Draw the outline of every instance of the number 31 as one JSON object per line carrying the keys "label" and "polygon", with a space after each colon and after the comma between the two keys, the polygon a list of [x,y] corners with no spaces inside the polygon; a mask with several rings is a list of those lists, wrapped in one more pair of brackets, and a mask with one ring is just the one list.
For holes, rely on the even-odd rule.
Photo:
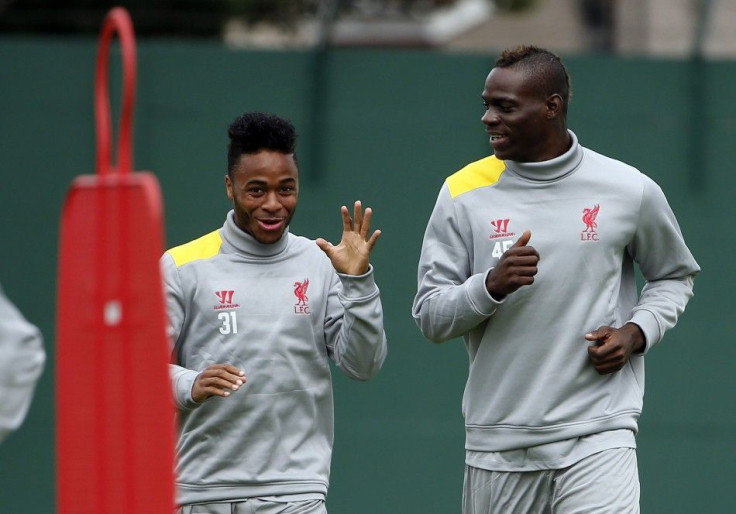
{"label": "number 31", "polygon": [[218,314],[218,318],[222,323],[219,329],[220,333],[224,335],[237,333],[237,320],[235,311],[230,311],[228,312],[222,312]]}

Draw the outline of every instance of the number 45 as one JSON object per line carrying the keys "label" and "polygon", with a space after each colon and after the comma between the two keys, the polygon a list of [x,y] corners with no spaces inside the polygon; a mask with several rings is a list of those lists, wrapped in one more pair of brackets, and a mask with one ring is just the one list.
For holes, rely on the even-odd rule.
{"label": "number 45", "polygon": [[233,334],[237,333],[237,319],[235,311],[229,311],[227,312],[222,312],[218,314],[218,319],[222,322],[222,326],[220,326],[219,330],[221,334],[225,335],[233,333]]}
{"label": "number 45", "polygon": [[500,259],[501,256],[513,245],[513,241],[509,240],[499,241],[495,242],[494,247],[492,253],[492,257]]}

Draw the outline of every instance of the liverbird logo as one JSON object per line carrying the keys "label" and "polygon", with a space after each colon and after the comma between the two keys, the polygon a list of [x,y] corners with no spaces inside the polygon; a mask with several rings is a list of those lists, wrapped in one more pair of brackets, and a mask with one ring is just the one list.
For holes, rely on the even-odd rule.
{"label": "liverbird logo", "polygon": [[300,282],[298,281],[294,283],[294,294],[297,298],[297,302],[294,307],[294,312],[298,314],[309,314],[308,298],[307,293],[308,288],[309,284],[309,279],[307,278]]}
{"label": "liverbird logo", "polygon": [[600,208],[599,204],[597,204],[592,208],[584,208],[583,210],[582,221],[586,226],[581,235],[581,241],[598,241],[597,225],[596,221]]}

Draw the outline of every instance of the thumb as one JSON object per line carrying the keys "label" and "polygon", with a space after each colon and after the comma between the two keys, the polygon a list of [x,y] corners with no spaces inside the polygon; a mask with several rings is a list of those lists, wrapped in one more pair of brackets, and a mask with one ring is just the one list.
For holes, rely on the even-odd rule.
{"label": "thumb", "polygon": [[326,253],[330,250],[333,245],[326,240],[322,238],[319,238],[315,240],[315,242],[320,249]]}
{"label": "thumb", "polygon": [[522,247],[527,245],[531,237],[531,233],[530,230],[525,230],[519,238],[514,244],[513,247]]}
{"label": "thumb", "polygon": [[610,333],[609,327],[605,326],[585,334],[585,339],[589,341],[601,341],[607,337]]}

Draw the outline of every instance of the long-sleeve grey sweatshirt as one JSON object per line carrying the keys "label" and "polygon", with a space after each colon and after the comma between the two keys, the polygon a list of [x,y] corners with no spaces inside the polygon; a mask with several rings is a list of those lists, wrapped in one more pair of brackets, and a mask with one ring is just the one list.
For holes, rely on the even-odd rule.
{"label": "long-sleeve grey sweatshirt", "polygon": [[[646,339],[645,354],[674,325],[692,295],[693,279],[699,268],[684,241],[675,218],[659,186],[636,169],[580,146],[573,132],[571,150],[553,160],[537,163],[504,162],[492,156],[468,165],[445,180],[427,226],[418,269],[418,287],[412,314],[426,338],[438,342],[462,336],[471,361],[463,401],[468,452],[504,452],[620,429],[636,431],[644,393],[644,354],[635,354],[621,371],[601,377],[589,361],[585,334],[606,324],[617,328],[630,321],[641,327]],[[485,288],[485,278],[503,254],[527,228],[532,232],[529,244],[537,249],[540,259],[535,282],[496,302]],[[641,293],[636,288],[635,262],[646,282]]]}
{"label": "long-sleeve grey sweatshirt", "polygon": [[25,318],[15,306],[4,294],[0,287],[0,442],[4,439],[8,433],[18,428],[24,420],[30,405],[37,382],[43,370],[46,357],[41,333],[37,327],[29,322]]}
{"label": "long-sleeve grey sweatshirt", "polygon": [[[370,379],[382,366],[387,349],[379,291],[374,281],[372,268],[363,276],[339,275],[314,241],[287,232],[276,244],[261,244],[235,225],[231,210],[223,227],[187,244],[168,250],[161,259],[167,294],[170,336],[175,348],[172,381],[179,412],[180,435],[177,450],[177,501],[182,504],[224,501],[261,497],[327,493],[333,437],[333,400],[329,359],[347,376],[360,380]],[[191,387],[198,373],[214,363],[228,363],[245,371],[247,383],[227,398],[213,397],[198,405],[191,398]]]}

